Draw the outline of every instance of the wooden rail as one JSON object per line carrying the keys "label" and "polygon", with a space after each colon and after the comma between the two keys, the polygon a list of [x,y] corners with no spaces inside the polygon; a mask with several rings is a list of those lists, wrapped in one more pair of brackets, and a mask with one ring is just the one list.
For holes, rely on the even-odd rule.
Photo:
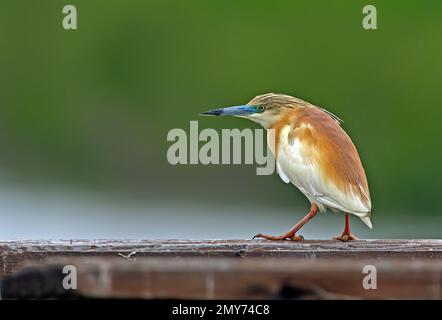
{"label": "wooden rail", "polygon": [[[368,240],[342,243],[338,241],[273,242],[260,240],[145,240],[139,241],[77,240],[72,241],[0,241],[0,270],[4,278],[2,292],[4,297],[38,297],[63,296],[67,294],[101,298],[315,298],[325,299],[346,298],[415,298],[442,299],[442,240]],[[68,292],[61,288],[63,265],[75,265],[78,275],[78,290]],[[363,284],[367,265],[376,268],[377,288],[366,289]]]}

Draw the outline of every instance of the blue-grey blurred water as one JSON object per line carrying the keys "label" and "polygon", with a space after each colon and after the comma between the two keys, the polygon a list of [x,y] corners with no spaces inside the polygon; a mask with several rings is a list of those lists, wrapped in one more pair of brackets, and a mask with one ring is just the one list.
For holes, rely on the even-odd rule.
{"label": "blue-grey blurred water", "polygon": [[[285,231],[301,218],[308,208],[307,202],[289,207],[274,208],[238,205],[234,203],[216,204],[193,202],[175,202],[171,199],[150,199],[143,201],[124,200],[100,196],[56,187],[26,187],[14,185],[0,186],[0,239],[62,239],[97,238],[166,239],[208,239],[249,238],[258,232],[277,234]],[[442,218],[421,220],[418,214],[408,214],[389,216],[389,212],[374,212],[373,217],[374,230],[370,230],[356,217],[352,218],[352,231],[361,238],[439,238]],[[301,233],[308,239],[327,239],[341,232],[343,225],[343,215],[328,213],[319,215],[306,225]]]}

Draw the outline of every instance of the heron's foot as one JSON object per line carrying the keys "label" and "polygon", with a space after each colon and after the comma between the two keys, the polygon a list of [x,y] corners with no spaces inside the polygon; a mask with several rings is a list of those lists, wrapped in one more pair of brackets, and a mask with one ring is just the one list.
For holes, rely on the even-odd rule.
{"label": "heron's foot", "polygon": [[289,234],[285,234],[278,236],[274,236],[258,233],[251,239],[261,238],[269,240],[278,241],[286,240],[299,241],[301,242],[304,241],[304,237],[301,235]]}
{"label": "heron's foot", "polygon": [[296,241],[303,242],[304,241],[304,237],[301,235],[295,235],[294,236],[293,235],[291,239],[292,241]]}
{"label": "heron's foot", "polygon": [[359,238],[358,238],[352,234],[351,233],[347,234],[343,233],[342,235],[332,238],[335,240],[338,240],[346,242],[347,241],[359,240]]}

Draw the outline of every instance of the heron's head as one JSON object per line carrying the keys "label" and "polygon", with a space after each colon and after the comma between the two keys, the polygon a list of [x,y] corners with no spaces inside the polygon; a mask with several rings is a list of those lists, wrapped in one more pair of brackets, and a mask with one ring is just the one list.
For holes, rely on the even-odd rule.
{"label": "heron's head", "polygon": [[309,103],[291,96],[283,94],[267,93],[269,94],[259,95],[246,104],[232,107],[214,109],[201,113],[201,115],[216,116],[233,116],[247,118],[262,125],[265,128],[271,128],[287,112],[294,108],[301,108],[309,105]]}

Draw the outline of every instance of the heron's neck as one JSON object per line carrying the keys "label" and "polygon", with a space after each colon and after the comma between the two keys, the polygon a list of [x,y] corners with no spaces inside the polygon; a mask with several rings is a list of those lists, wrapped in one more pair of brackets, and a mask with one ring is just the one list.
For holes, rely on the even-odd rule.
{"label": "heron's neck", "polygon": [[276,127],[280,127],[291,123],[296,119],[299,112],[299,108],[285,108],[275,112],[263,115],[263,116],[252,120],[258,123],[266,129],[275,129]]}

